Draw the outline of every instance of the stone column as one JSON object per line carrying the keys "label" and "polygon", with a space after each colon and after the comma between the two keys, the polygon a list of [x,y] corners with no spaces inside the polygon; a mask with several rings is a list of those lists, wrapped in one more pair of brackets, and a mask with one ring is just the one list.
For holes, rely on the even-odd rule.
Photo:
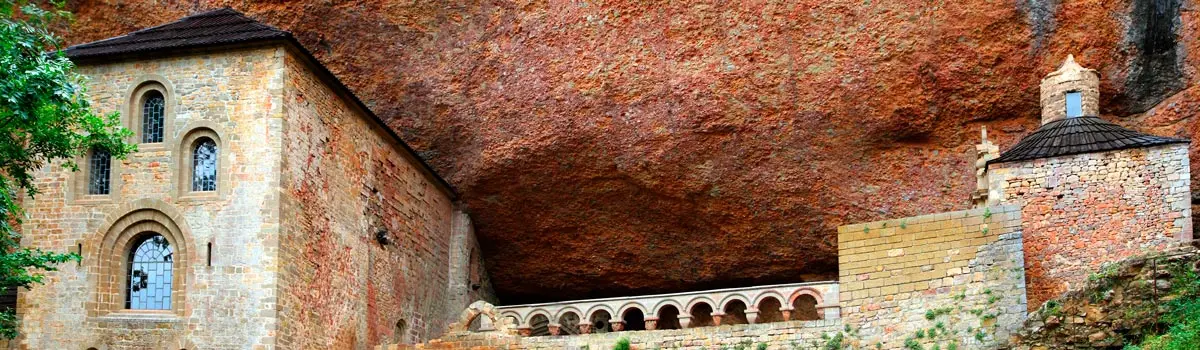
{"label": "stone column", "polygon": [[560,333],[560,325],[552,324],[548,326],[548,328],[550,335],[554,336],[558,336]]}
{"label": "stone column", "polygon": [[690,326],[692,318],[690,315],[684,314],[680,314],[678,317],[679,322],[681,329],[686,329],[690,328]]}
{"label": "stone column", "polygon": [[579,334],[590,334],[592,331],[592,325],[587,323],[580,323],[578,326],[579,330]]}
{"label": "stone column", "polygon": [[615,332],[619,332],[624,330],[625,323],[623,320],[619,319],[613,319],[615,320],[610,320],[610,325],[614,333]]}
{"label": "stone column", "polygon": [[712,317],[714,326],[720,326],[721,324],[722,317],[725,314],[721,313],[712,313],[711,315]]}
{"label": "stone column", "polygon": [[791,319],[791,313],[794,309],[790,307],[781,307],[780,310],[782,315],[783,321],[790,321]]}
{"label": "stone column", "polygon": [[745,311],[746,318],[748,324],[753,324],[757,323],[757,322],[759,311],[757,308],[747,308]]}
{"label": "stone column", "polygon": [[532,329],[528,327],[519,327],[517,328],[519,336],[530,337],[532,333]]}
{"label": "stone column", "polygon": [[657,324],[658,318],[656,317],[647,317],[644,319],[645,323],[645,329],[648,330],[653,330],[657,329]]}

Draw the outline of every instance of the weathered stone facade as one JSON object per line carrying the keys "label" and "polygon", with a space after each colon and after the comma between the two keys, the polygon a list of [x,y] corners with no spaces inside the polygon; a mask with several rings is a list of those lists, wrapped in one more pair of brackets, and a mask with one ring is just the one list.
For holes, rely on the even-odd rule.
{"label": "weathered stone facade", "polygon": [[[452,197],[420,169],[412,155],[404,152],[383,126],[370,120],[308,69],[298,54],[285,57],[285,110],[282,179],[282,203],[281,244],[280,310],[279,346],[288,349],[332,348],[355,348],[394,341],[406,342],[433,338],[442,333],[449,322],[448,310],[462,310],[472,299],[450,305],[450,285],[456,282],[462,290],[470,290],[469,275],[458,272],[470,268],[469,255],[455,254],[459,261],[450,261],[454,245],[478,250],[469,231],[469,217],[455,209]],[[385,231],[390,243],[380,245],[375,234]]]}
{"label": "weathered stone facade", "polygon": [[[58,251],[81,251],[84,262],[47,274],[47,284],[21,294],[18,309],[22,319],[20,347],[34,349],[250,349],[365,348],[384,343],[420,341],[441,333],[452,319],[447,310],[461,310],[469,302],[446,297],[454,292],[484,299],[494,298],[486,280],[452,283],[451,278],[470,279],[464,268],[481,267],[468,215],[455,209],[454,195],[383,127],[306,54],[285,41],[260,45],[82,64],[79,71],[90,77],[90,93],[99,111],[120,111],[129,129],[137,129],[139,94],[150,86],[163,94],[167,103],[163,143],[144,144],[125,160],[113,160],[111,195],[87,195],[86,168],[76,173],[52,163],[38,174],[39,196],[25,200],[30,217],[25,223],[23,245]],[[172,298],[169,310],[129,310],[122,300],[127,286],[129,238],[147,232],[161,233],[174,248]],[[188,148],[198,134],[218,142],[217,191],[195,192],[181,182],[190,180]],[[468,254],[452,254],[451,247],[468,250]]]}
{"label": "weathered stone facade", "polygon": [[[857,338],[864,345],[878,344],[887,349],[903,348],[906,341],[915,341],[929,345],[938,343],[942,349],[953,343],[960,348],[990,348],[1006,343],[1010,334],[1025,317],[1025,308],[1021,221],[1019,207],[997,206],[839,227],[839,269],[843,322],[858,330]],[[928,333],[932,328],[944,333],[939,337]]]}
{"label": "weathered stone facade", "polygon": [[[17,312],[22,316],[21,347],[35,349],[84,349],[91,347],[112,349],[167,348],[236,348],[271,345],[275,326],[279,220],[280,143],[283,138],[282,94],[284,82],[281,48],[260,48],[149,60],[80,66],[80,72],[90,78],[89,87],[94,106],[100,111],[120,111],[126,121],[130,119],[132,94],[149,81],[165,86],[169,125],[163,144],[143,144],[125,160],[113,162],[111,195],[90,195],[77,184],[86,181],[86,172],[72,172],[54,163],[38,173],[39,195],[26,201],[29,217],[25,224],[23,245],[58,251],[77,251],[82,246],[83,264],[66,264],[57,272],[47,274],[47,284],[21,294]],[[186,300],[176,300],[170,313],[127,313],[95,305],[115,301],[112,294],[101,294],[101,283],[119,283],[125,274],[111,275],[107,265],[126,258],[127,251],[115,256],[101,256],[101,250],[117,222],[139,212],[170,219],[165,223],[177,225],[181,241],[172,242],[182,253],[174,261],[187,267],[181,273]],[[216,195],[206,196],[180,193],[177,158],[181,145],[171,143],[198,129],[212,130],[221,136],[220,171],[230,174]]]}
{"label": "weathered stone facade", "polygon": [[1019,162],[992,164],[989,170],[991,192],[1002,204],[1020,206],[1024,223],[1026,274],[1030,310],[1035,309],[1047,300],[1084,281],[1087,275],[1105,263],[1172,246],[1192,239],[1188,144],[1170,144],[1162,146],[1073,155]]}

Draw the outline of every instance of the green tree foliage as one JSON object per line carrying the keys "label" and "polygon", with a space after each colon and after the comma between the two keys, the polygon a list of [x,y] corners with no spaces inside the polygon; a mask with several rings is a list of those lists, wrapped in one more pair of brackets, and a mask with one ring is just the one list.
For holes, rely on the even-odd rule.
{"label": "green tree foliage", "polygon": [[[20,206],[20,199],[23,194],[31,197],[37,194],[32,173],[52,162],[73,169],[78,169],[72,160],[92,148],[107,150],[115,157],[122,158],[135,147],[124,142],[131,133],[120,126],[116,113],[103,116],[93,113],[85,95],[84,76],[73,72],[74,64],[61,53],[61,40],[52,32],[51,27],[69,20],[71,15],[64,10],[62,1],[39,4],[24,0],[0,0],[0,288],[28,288],[43,281],[42,271],[54,271],[56,265],[81,258],[73,253],[59,253],[19,247],[20,235],[17,231],[24,215]],[[17,335],[17,320],[11,309],[0,313],[0,337],[11,339]]]}

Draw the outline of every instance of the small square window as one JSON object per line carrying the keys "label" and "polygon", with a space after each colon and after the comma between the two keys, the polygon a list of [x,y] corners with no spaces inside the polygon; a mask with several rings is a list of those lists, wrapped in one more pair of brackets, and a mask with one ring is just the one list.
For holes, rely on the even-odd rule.
{"label": "small square window", "polygon": [[1066,97],[1066,117],[1079,117],[1083,115],[1082,108],[1082,93],[1075,91],[1071,92],[1067,92]]}

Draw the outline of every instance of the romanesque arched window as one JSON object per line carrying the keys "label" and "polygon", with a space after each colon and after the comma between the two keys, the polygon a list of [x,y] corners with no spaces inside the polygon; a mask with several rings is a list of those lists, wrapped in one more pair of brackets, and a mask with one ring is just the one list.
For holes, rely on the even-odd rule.
{"label": "romanesque arched window", "polygon": [[163,143],[165,111],[165,99],[162,93],[157,90],[148,90],[142,98],[141,117],[142,143]]}
{"label": "romanesque arched window", "polygon": [[218,155],[216,141],[206,137],[198,139],[195,143],[192,154],[192,179],[191,191],[215,191],[217,186],[217,161]]}
{"label": "romanesque arched window", "polygon": [[130,248],[128,264],[127,281],[127,289],[125,305],[125,309],[156,310],[171,310],[173,276],[174,251],[168,240],[159,233],[144,233],[142,237],[134,241]]}
{"label": "romanesque arched window", "polygon": [[88,194],[93,195],[106,195],[110,193],[111,165],[111,157],[109,151],[97,148],[92,150],[88,157],[87,174],[88,172]]}

